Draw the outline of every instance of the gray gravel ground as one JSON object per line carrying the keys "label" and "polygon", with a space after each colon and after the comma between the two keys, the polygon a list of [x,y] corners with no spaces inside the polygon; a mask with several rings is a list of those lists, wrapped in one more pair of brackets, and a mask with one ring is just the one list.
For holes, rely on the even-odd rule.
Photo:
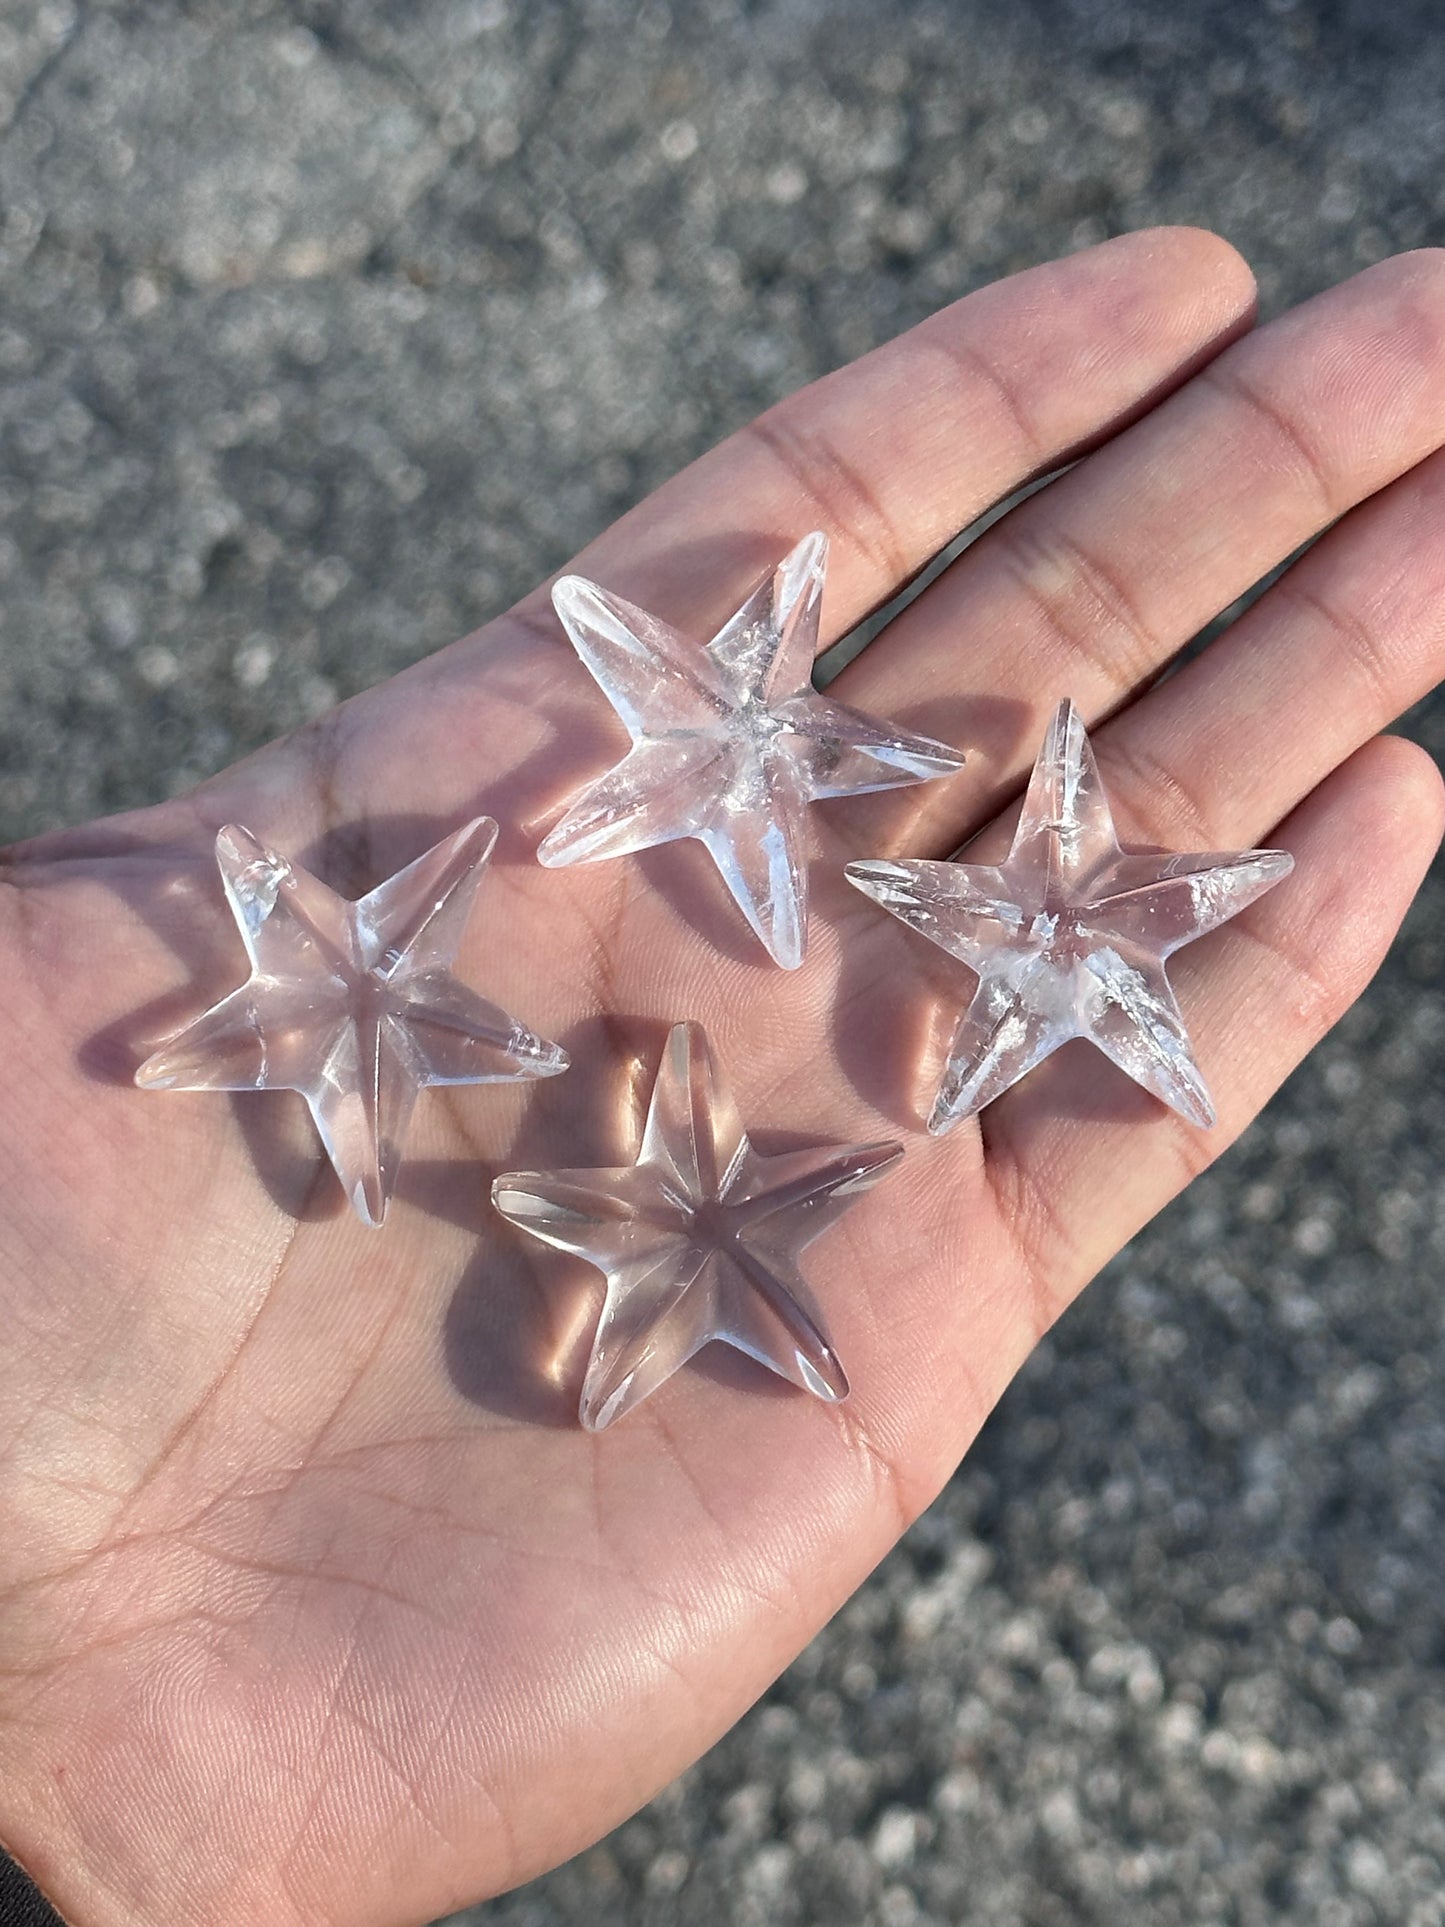
{"label": "gray gravel ground", "polygon": [[[767,401],[983,280],[1120,229],[1167,219],[1216,225],[1246,251],[1272,311],[1390,251],[1445,236],[1445,55],[1426,0],[908,5],[790,0],[628,5],[565,0],[0,0],[0,835],[157,798],[478,623],[662,477]],[[1241,1145],[1117,1263],[1024,1372],[948,1492],[837,1621],[726,1741],[647,1811],[569,1867],[464,1917],[479,1927],[810,1927],[1115,1923],[1445,1924],[1441,1319],[1445,899],[1430,887],[1374,990]],[[1445,704],[1413,719],[1438,751]]]}

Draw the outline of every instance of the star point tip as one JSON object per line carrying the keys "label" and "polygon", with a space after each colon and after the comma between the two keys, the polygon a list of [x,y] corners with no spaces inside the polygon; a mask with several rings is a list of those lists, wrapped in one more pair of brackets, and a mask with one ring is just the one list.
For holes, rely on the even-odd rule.
{"label": "star point tip", "polygon": [[554,828],[538,844],[535,853],[537,861],[544,867],[555,868],[566,867],[575,861],[574,851],[558,836],[558,829]]}
{"label": "star point tip", "polygon": [[769,942],[764,939],[764,946],[774,963],[785,971],[794,972],[800,969],[805,961],[804,948],[800,941],[777,941]]}
{"label": "star point tip", "polygon": [[960,1108],[940,1093],[929,1114],[926,1126],[929,1135],[938,1139],[948,1134],[971,1112],[967,1107]]}
{"label": "star point tip", "polygon": [[378,1174],[370,1174],[357,1180],[350,1189],[350,1202],[357,1218],[369,1229],[378,1230],[383,1227],[391,1199]]}
{"label": "star point tip", "polygon": [[717,1065],[711,1041],[703,1025],[691,1019],[678,1021],[672,1025],[665,1040],[658,1076],[660,1082],[664,1069],[686,1086],[713,1083],[717,1076]]}
{"label": "star point tip", "polygon": [[854,887],[868,894],[872,894],[873,887],[887,877],[896,873],[896,867],[889,859],[860,859],[848,862],[844,867],[844,878]]}
{"label": "star point tip", "polygon": [[1201,1079],[1197,1083],[1191,1082],[1164,1100],[1168,1106],[1191,1125],[1206,1131],[1213,1129],[1218,1121],[1218,1114],[1211,1097]]}
{"label": "star point tip", "polygon": [[796,564],[805,560],[809,566],[815,569],[825,567],[831,541],[824,530],[813,529],[800,536],[786,555],[783,565]]}
{"label": "star point tip", "polygon": [[848,883],[875,904],[892,913],[897,913],[900,906],[912,903],[917,876],[904,862],[891,859],[870,859],[845,865],[845,877]]}
{"label": "star point tip", "polygon": [[589,1373],[581,1392],[578,1409],[579,1422],[584,1430],[594,1434],[602,1432],[627,1413],[637,1401],[632,1395],[637,1372],[635,1368],[626,1373],[615,1386],[609,1387],[610,1372],[604,1371],[596,1375]]}
{"label": "star point tip", "polygon": [[547,1217],[548,1207],[537,1192],[542,1180],[539,1174],[531,1172],[511,1172],[497,1175],[490,1188],[490,1199],[494,1209],[510,1223],[524,1225],[529,1221],[539,1221]]}
{"label": "star point tip", "polygon": [[471,818],[461,825],[455,834],[457,843],[462,846],[473,841],[482,846],[486,855],[490,855],[499,837],[500,831],[499,821],[488,813],[481,813]]}
{"label": "star point tip", "polygon": [[919,740],[931,746],[929,752],[933,760],[945,766],[939,774],[945,781],[952,775],[960,772],[968,765],[968,753],[937,738],[921,736]]}
{"label": "star point tip", "polygon": [[802,1388],[824,1403],[836,1406],[846,1402],[850,1396],[851,1386],[841,1363],[831,1351],[813,1358],[798,1348],[794,1353],[794,1362]]}
{"label": "star point tip", "polygon": [[598,585],[579,573],[570,572],[559,576],[552,586],[550,594],[554,606],[560,614],[563,603],[586,596],[590,597],[598,593]]}
{"label": "star point tip", "polygon": [[256,853],[264,851],[266,847],[258,836],[246,826],[236,822],[227,822],[217,830],[214,839],[214,846],[218,859],[223,859],[228,854],[244,858]]}

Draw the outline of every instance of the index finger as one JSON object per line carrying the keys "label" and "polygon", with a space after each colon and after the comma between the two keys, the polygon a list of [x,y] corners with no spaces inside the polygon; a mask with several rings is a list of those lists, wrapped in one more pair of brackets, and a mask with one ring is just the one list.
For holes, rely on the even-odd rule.
{"label": "index finger", "polygon": [[[1250,324],[1255,288],[1248,267],[1228,243],[1206,231],[1172,227],[1132,234],[1026,271],[966,296],[875,351],[784,399],[664,485],[583,551],[572,567],[705,641],[727,618],[753,583],[802,534],[817,527],[830,537],[832,561],[823,606],[824,647],[887,599],[992,503],[1115,431],[1177,385]],[[518,607],[529,614],[546,611],[541,590]]]}
{"label": "index finger", "polygon": [[[818,528],[829,536],[832,558],[822,606],[822,648],[887,599],[991,504],[1115,432],[1179,385],[1250,325],[1254,281],[1229,244],[1199,229],[1160,229],[1126,236],[973,292],[872,353],[790,396],[673,478],[583,550],[569,566],[705,644],[801,535]],[[411,671],[409,683],[366,694],[264,755],[267,796],[304,796],[285,828],[294,843],[311,831],[315,769],[324,766],[326,820],[374,814],[377,795],[397,810],[441,816],[485,812],[530,823],[562,794],[556,745],[567,743],[570,782],[605,762],[612,726],[597,715],[585,672],[564,648],[545,583],[496,621]],[[225,775],[207,798],[208,819],[256,821],[254,763],[243,787]],[[488,779],[477,788],[479,757]]]}

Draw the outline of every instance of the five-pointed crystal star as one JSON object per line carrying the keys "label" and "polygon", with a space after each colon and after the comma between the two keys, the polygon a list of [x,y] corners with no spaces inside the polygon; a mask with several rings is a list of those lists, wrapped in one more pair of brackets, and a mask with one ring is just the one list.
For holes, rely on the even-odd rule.
{"label": "five-pointed crystal star", "polygon": [[299,866],[265,848],[249,831],[231,824],[216,840],[217,863],[252,966],[251,979],[162,1045],[135,1073],[142,1088],[188,1090],[290,1089],[303,1095],[346,1195],[364,1223],[380,1226],[398,1174],[405,1131],[419,1090],[427,1085],[512,1081],[556,1074],[568,1068],[565,1053],[459,983],[450,970],[498,830],[494,820],[483,817],[470,822],[356,902],[341,898]]}
{"label": "five-pointed crystal star", "polygon": [[1293,858],[1281,851],[1146,855],[1121,852],[1086,730],[1071,701],[1057,709],[1036,762],[1009,856],[999,867],[911,859],[871,860],[846,866],[852,884],[974,971],[979,985],[959,1027],[928,1126],[936,1134],[978,1111],[1066,1041],[1086,1037],[1123,1070],[1194,1124],[1208,1127],[1215,1114],[1164,969],[1173,951],[1223,924],[1288,874]]}
{"label": "five-pointed crystal star", "polygon": [[962,754],[932,739],[893,728],[817,693],[812,684],[827,547],[826,536],[814,532],[799,542],[704,649],[664,622],[579,576],[564,577],[553,588],[554,605],[584,663],[626,725],[634,745],[624,760],[582,790],[537,850],[540,861],[550,866],[615,857],[685,837],[701,840],[750,924],[775,961],[790,970],[802,964],[806,934],[805,808],[811,801],[951,776],[962,766]]}
{"label": "five-pointed crystal star", "polygon": [[653,1091],[639,1158],[627,1168],[505,1174],[494,1181],[493,1202],[510,1221],[547,1244],[581,1257],[606,1274],[606,1295],[581,1394],[579,1416],[584,1428],[598,1431],[635,1407],[711,1339],[722,1340],[832,1404],[848,1396],[847,1377],[811,1312],[795,1257],[902,1155],[902,1147],[888,1142],[762,1157],[753,1149],[721,1081],[702,1027],[685,1022],[671,1029]]}

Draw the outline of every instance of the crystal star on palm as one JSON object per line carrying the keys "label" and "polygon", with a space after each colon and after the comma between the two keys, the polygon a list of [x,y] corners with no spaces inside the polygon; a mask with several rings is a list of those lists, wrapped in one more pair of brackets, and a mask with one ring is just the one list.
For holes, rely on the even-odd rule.
{"label": "crystal star on palm", "polygon": [[364,1223],[380,1226],[397,1179],[406,1129],[419,1091],[424,1086],[510,1081],[557,1074],[568,1067],[565,1053],[459,983],[450,971],[484,870],[496,841],[497,824],[486,816],[469,823],[356,902],[345,899],[234,824],[219,831],[216,860],[253,969],[249,980],[163,1045],[136,1071],[136,1083],[149,1090],[293,1090],[303,1095],[346,1196]]}
{"label": "crystal star on palm", "polygon": [[706,1036],[697,1024],[679,1024],[670,1032],[650,1103],[640,1154],[635,1165],[614,1169],[510,1173],[495,1180],[492,1199],[506,1218],[541,1241],[586,1260],[606,1275],[606,1294],[581,1394],[579,1416],[584,1427],[598,1431],[635,1407],[710,1340],[718,1338],[831,1404],[847,1397],[848,1379],[808,1304],[795,1259],[903,1154],[900,1145],[885,1143],[761,1156],[753,1149],[720,1080]]}
{"label": "crystal star on palm", "polygon": [[827,547],[826,536],[814,532],[799,542],[704,649],[660,620],[581,577],[565,577],[553,588],[554,605],[584,663],[624,722],[634,742],[626,758],[583,790],[537,851],[549,867],[619,856],[685,837],[701,840],[751,926],[776,962],[791,970],[802,962],[806,933],[805,809],[811,801],[951,776],[963,765],[960,753],[934,740],[889,726],[818,693],[812,684]]}
{"label": "crystal star on palm", "polygon": [[1197,1126],[1211,1126],[1215,1114],[1164,967],[1169,955],[1230,919],[1289,873],[1293,858],[1281,851],[1147,855],[1122,852],[1085,728],[1071,702],[1056,711],[1033,772],[1009,856],[998,867],[909,859],[850,863],[845,874],[856,887],[978,974],[978,987],[958,1030],[928,1127],[937,1134],[984,1107],[1065,1042],[1086,1037],[1126,1073]]}

